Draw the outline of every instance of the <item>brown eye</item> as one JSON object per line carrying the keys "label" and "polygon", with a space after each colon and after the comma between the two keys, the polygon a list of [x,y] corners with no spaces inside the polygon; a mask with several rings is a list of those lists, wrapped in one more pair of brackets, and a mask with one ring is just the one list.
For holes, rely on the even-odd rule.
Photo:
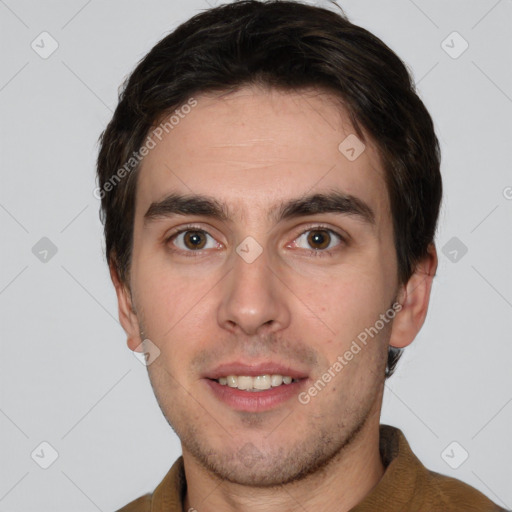
{"label": "brown eye", "polygon": [[188,231],[184,233],[183,240],[184,243],[187,248],[193,250],[202,249],[206,244],[206,237],[204,232],[200,231]]}
{"label": "brown eye", "polygon": [[324,249],[329,246],[331,240],[331,236],[329,232],[325,230],[311,230],[308,236],[307,240],[310,245],[313,249]]}
{"label": "brown eye", "polygon": [[214,249],[218,247],[216,240],[204,230],[194,229],[184,229],[172,235],[168,240],[168,243],[181,251],[190,253],[194,252],[198,252],[204,249]]}
{"label": "brown eye", "polygon": [[338,249],[342,242],[345,242],[345,238],[334,230],[320,226],[316,226],[305,231],[293,242],[292,246],[298,248],[307,250],[312,255],[318,256],[325,255],[332,255],[333,252]]}

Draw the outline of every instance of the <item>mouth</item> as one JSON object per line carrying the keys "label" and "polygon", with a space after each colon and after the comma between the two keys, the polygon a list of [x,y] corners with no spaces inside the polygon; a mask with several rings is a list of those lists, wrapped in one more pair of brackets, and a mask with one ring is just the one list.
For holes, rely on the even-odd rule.
{"label": "mouth", "polygon": [[296,398],[309,379],[307,373],[284,365],[269,363],[254,364],[250,365],[236,363],[222,365],[202,377],[204,381],[217,400],[237,411],[254,412],[261,412],[277,408],[291,399]]}
{"label": "mouth", "polygon": [[260,392],[281,386],[289,385],[293,382],[298,382],[302,379],[294,378],[288,375],[274,374],[265,374],[261,375],[253,376],[239,375],[229,375],[215,379],[211,379],[223,386],[227,386],[231,388],[235,388],[251,392]]}

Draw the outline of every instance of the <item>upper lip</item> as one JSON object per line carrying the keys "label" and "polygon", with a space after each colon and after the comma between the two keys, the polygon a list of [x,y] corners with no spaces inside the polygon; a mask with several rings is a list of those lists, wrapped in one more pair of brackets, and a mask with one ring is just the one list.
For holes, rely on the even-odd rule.
{"label": "upper lip", "polygon": [[247,364],[238,362],[234,362],[230,363],[224,363],[205,373],[204,378],[217,379],[231,375],[240,376],[256,376],[278,374],[284,376],[289,376],[295,379],[305,378],[309,375],[304,371],[292,368],[288,365],[274,362],[269,362],[251,363]]}

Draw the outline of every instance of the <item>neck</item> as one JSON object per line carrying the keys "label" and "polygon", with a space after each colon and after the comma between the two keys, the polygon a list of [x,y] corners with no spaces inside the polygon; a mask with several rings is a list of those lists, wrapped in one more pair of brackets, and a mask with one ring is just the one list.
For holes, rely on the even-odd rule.
{"label": "neck", "polygon": [[372,414],[350,444],[341,450],[327,465],[302,480],[277,487],[267,488],[251,487],[220,480],[206,470],[183,448],[183,454],[187,483],[187,492],[184,504],[184,511],[212,512],[220,510],[231,512],[279,512],[294,511],[300,508],[307,510],[336,510],[340,512],[346,512],[362,501],[383,476],[384,470],[379,451],[379,414]]}

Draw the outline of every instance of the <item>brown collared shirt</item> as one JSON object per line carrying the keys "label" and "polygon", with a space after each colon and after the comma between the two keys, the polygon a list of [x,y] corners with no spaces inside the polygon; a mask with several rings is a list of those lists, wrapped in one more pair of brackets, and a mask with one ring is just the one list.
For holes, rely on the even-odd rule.
{"label": "brown collared shirt", "polygon": [[[458,480],[430,471],[424,467],[414,454],[401,430],[387,425],[380,425],[380,450],[385,472],[380,481],[358,505],[349,512],[502,512],[506,510],[499,507],[474,488]],[[185,512],[183,504],[186,491],[186,482],[182,457],[179,457],[153,493],[144,495],[122,508],[117,512]]]}

